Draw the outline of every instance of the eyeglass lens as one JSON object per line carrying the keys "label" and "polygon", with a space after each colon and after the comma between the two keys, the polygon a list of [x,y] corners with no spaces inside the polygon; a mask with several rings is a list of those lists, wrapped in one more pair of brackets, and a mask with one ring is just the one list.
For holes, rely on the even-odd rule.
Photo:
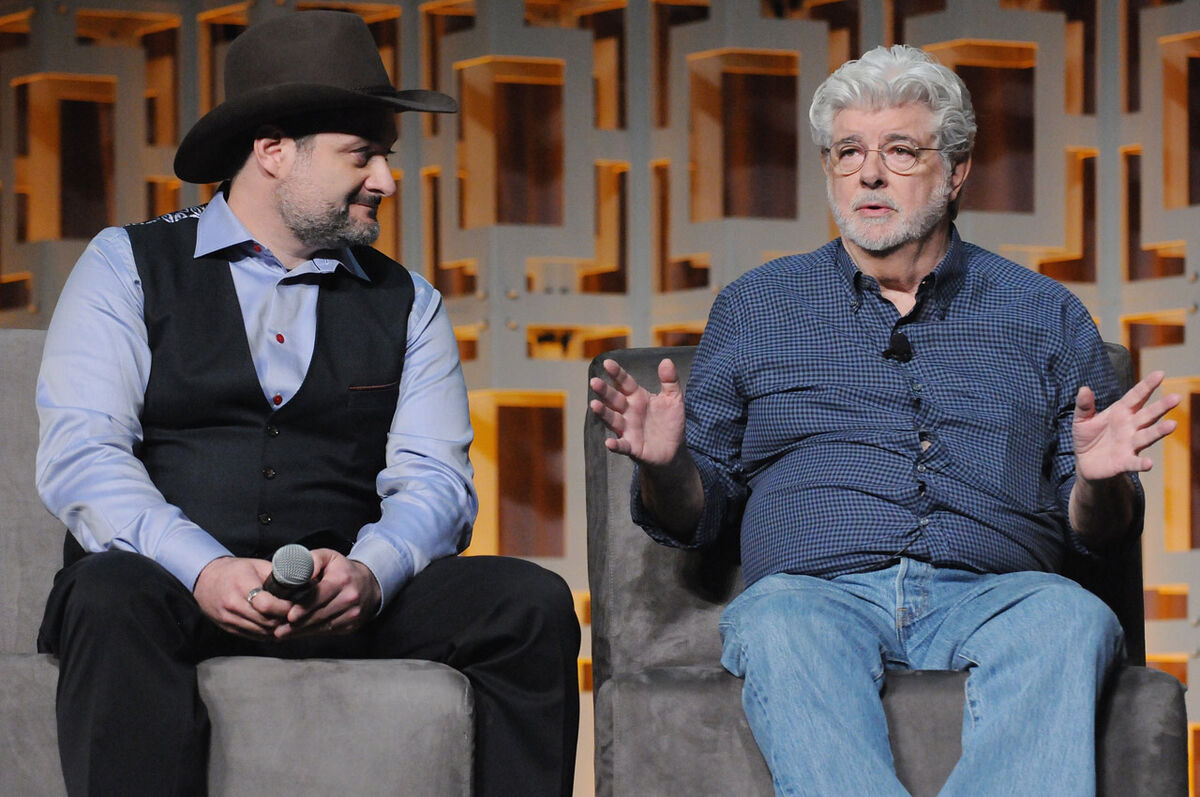
{"label": "eyeglass lens", "polygon": [[839,174],[846,175],[854,174],[862,168],[868,152],[879,152],[886,168],[897,174],[907,174],[915,168],[918,162],[918,148],[904,142],[892,142],[877,150],[854,144],[839,145],[830,151],[830,159],[834,168]]}

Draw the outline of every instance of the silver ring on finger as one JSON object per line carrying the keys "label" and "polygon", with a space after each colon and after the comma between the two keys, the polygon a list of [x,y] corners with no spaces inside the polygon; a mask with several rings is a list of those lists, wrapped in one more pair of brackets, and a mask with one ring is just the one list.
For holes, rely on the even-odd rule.
{"label": "silver ring on finger", "polygon": [[255,587],[248,592],[247,597],[247,601],[253,608],[253,600],[259,593],[263,591],[261,587]]}

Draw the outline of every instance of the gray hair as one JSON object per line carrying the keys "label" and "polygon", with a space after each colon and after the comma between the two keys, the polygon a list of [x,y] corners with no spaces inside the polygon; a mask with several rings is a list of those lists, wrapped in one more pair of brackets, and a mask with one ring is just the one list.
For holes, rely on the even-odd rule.
{"label": "gray hair", "polygon": [[815,92],[809,115],[814,142],[824,150],[832,145],[834,116],[844,109],[880,110],[910,103],[925,104],[934,114],[936,142],[948,167],[961,163],[971,155],[976,131],[976,123],[968,89],[954,71],[939,63],[922,50],[898,43],[890,48],[876,47],[858,59],[846,62],[825,80]]}

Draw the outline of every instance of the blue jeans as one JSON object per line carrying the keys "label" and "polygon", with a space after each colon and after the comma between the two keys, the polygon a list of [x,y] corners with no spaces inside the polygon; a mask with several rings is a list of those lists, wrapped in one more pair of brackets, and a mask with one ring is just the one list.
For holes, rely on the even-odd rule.
{"label": "blue jeans", "polygon": [[968,670],[962,738],[963,753],[941,795],[1093,795],[1095,791],[1094,727],[1097,701],[1109,671],[1120,659],[1124,638],[1116,617],[1101,600],[1066,578],[1041,572],[982,575],[904,559],[888,569],[827,579],[778,573],[756,582],[728,606],[721,619],[724,668],[744,679],[743,704],[750,727],[772,773],[777,795],[868,796],[907,795],[895,775],[880,695],[885,669]]}

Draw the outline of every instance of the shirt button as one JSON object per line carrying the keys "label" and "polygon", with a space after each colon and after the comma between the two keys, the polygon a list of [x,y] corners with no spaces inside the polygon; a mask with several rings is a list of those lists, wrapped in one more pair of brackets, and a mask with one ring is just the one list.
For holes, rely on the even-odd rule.
{"label": "shirt button", "polygon": [[269,467],[264,467],[262,471],[262,475],[269,480],[275,478],[276,472],[273,468]]}
{"label": "shirt button", "polygon": [[921,392],[924,387],[922,383],[915,381],[911,383],[911,389],[915,392]]}
{"label": "shirt button", "polygon": [[265,526],[271,524],[272,520],[271,516],[268,513],[264,512],[258,515],[257,519],[260,524]]}
{"label": "shirt button", "polygon": [[272,399],[272,403],[277,406],[281,405],[283,402],[283,397],[279,394],[275,394]]}
{"label": "shirt button", "polygon": [[283,333],[281,332],[275,336],[275,340],[280,341],[278,342],[283,343]]}
{"label": "shirt button", "polygon": [[917,473],[926,473],[927,469],[926,465],[922,464],[917,464],[916,469]]}
{"label": "shirt button", "polygon": [[262,246],[256,243],[252,245],[252,249],[257,253],[263,252],[262,251]]}
{"label": "shirt button", "polygon": [[928,518],[927,518],[922,517],[919,521],[919,526],[924,527],[928,526],[930,522]]}

